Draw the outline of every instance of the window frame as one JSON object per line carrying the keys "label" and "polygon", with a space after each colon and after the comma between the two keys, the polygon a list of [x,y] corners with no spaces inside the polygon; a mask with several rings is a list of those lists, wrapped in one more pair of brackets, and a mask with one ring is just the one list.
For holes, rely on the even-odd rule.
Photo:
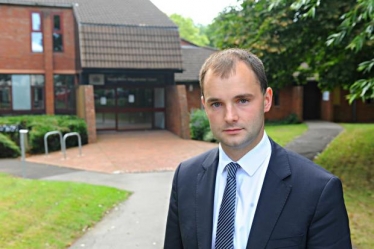
{"label": "window frame", "polygon": [[[13,83],[11,79],[10,82],[11,82],[9,86],[0,86],[0,88],[7,88],[9,89],[10,99],[10,104],[9,108],[0,108],[0,114],[41,114],[45,113],[46,107],[46,92],[45,88],[46,84],[45,79],[45,75],[43,74],[6,74],[12,77],[12,75],[29,75],[30,77],[30,106],[31,106],[30,110],[14,110],[13,107],[13,102],[14,102],[12,93],[13,89]],[[42,89],[43,93],[43,106],[40,108],[35,108],[34,105],[34,89],[36,89],[37,88]],[[36,86],[32,85],[32,76],[34,75],[38,75],[43,76],[44,81],[43,82],[43,86],[37,85],[39,86]]]}
{"label": "window frame", "polygon": [[[43,53],[44,51],[44,41],[43,24],[43,19],[42,12],[40,11],[31,11],[30,14],[30,51],[33,53]],[[33,37],[32,39],[34,33],[40,33],[41,35],[42,42],[41,47],[42,45],[42,51],[33,51],[33,47],[32,45],[33,41]],[[33,19],[33,14],[38,14],[40,19],[40,29],[36,30],[34,30]]]}
{"label": "window frame", "polygon": [[[12,103],[13,105],[12,98],[12,89],[11,78],[11,74],[5,74],[3,75],[8,75],[10,78],[10,85],[0,85],[0,89],[8,89],[8,91],[9,97],[8,95],[9,101],[9,107],[7,108],[1,108],[1,105],[0,107],[0,111],[11,111],[12,109]],[[1,95],[0,97],[2,97]]]}
{"label": "window frame", "polygon": [[[31,96],[31,109],[32,111],[39,110],[45,110],[46,108],[46,89],[45,91],[46,84],[45,75],[41,74],[30,74],[30,78]],[[42,89],[43,102],[43,106],[40,108],[35,107],[34,105],[35,89]],[[43,85],[33,85],[32,78],[33,75],[42,75],[44,79],[43,81]]]}
{"label": "window frame", "polygon": [[[56,53],[63,53],[64,51],[64,36],[63,13],[53,13],[52,16],[52,42],[53,52]],[[55,33],[61,35],[61,39],[62,49],[57,51],[56,49],[55,51],[55,47],[53,38]],[[58,16],[60,20],[60,29],[56,31],[55,28],[55,16]]]}
{"label": "window frame", "polygon": [[[76,110],[76,100],[77,102],[76,90],[78,86],[77,76],[73,74],[54,74],[54,79],[53,83],[54,91],[53,90],[54,98],[54,110],[55,114],[75,114],[77,109]],[[71,108],[69,108],[69,98],[65,96],[63,99],[64,104],[64,108],[57,108],[56,103],[57,105],[56,87],[55,76],[58,76],[56,75],[68,76],[72,76],[73,78],[73,85],[69,87],[66,83],[66,78],[63,86],[58,86],[66,92],[70,91],[74,91],[72,99],[75,100],[75,102]]]}

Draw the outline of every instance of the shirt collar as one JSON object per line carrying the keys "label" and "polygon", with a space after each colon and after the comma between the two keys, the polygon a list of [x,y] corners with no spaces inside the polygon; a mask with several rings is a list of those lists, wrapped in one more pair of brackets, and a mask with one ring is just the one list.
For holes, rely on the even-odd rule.
{"label": "shirt collar", "polygon": [[[237,162],[241,167],[248,175],[253,176],[263,163],[267,157],[271,154],[271,145],[268,136],[264,130],[264,134],[261,140],[253,149],[248,152],[241,158]],[[222,173],[224,170],[226,165],[232,161],[223,150],[220,143],[219,146],[219,161],[218,172]]]}

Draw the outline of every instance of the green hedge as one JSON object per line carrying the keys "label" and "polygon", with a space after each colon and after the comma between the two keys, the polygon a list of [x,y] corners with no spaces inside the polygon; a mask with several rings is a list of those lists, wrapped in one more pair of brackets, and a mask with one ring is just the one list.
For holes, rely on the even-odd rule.
{"label": "green hedge", "polygon": [[[19,129],[25,129],[29,130],[28,135],[28,143],[27,152],[32,154],[43,153],[45,152],[44,143],[44,136],[47,132],[54,131],[60,131],[63,135],[70,132],[77,132],[81,135],[82,144],[87,144],[88,140],[87,127],[85,121],[76,116],[68,115],[26,115],[22,116],[14,116],[0,117],[0,132],[7,137],[19,147]],[[60,150],[60,139],[58,134],[48,136],[48,152]],[[66,148],[78,145],[78,138],[74,136],[66,139]],[[16,131],[12,131],[12,128],[5,131],[4,127],[14,128],[15,126],[19,127]]]}
{"label": "green hedge", "polygon": [[0,133],[0,158],[9,158],[13,157],[14,158],[20,156],[20,150],[17,144],[13,142],[10,138]]}
{"label": "green hedge", "polygon": [[215,142],[216,140],[213,136],[212,132],[211,131],[209,121],[204,110],[198,109],[191,111],[190,120],[190,135],[192,139],[210,142]]}

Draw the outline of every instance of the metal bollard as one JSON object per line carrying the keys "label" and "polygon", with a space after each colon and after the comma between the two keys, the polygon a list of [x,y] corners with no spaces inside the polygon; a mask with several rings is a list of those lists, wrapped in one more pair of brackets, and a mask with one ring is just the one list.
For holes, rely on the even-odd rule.
{"label": "metal bollard", "polygon": [[19,129],[20,137],[21,154],[22,172],[22,177],[25,178],[25,162],[24,164],[25,158],[25,154],[26,148],[25,144],[27,137],[28,130],[26,129],[21,129],[20,131]]}

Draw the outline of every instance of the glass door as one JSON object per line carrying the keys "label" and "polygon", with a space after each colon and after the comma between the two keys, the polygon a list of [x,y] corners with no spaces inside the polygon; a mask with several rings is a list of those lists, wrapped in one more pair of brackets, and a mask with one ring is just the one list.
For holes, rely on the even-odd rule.
{"label": "glass door", "polygon": [[153,88],[130,88],[118,87],[117,91],[118,117],[118,130],[143,129],[153,129],[152,116],[153,92]]}
{"label": "glass door", "polygon": [[116,115],[115,106],[116,108],[115,89],[113,88],[96,88],[95,86],[94,95],[95,102],[96,118],[96,128],[100,130],[112,130],[116,129]]}
{"label": "glass door", "polygon": [[142,87],[105,87],[103,86],[99,87],[95,86],[94,93],[95,98],[96,120],[97,129],[106,130],[137,130],[160,129],[165,129],[165,89],[162,87],[158,88]]}

